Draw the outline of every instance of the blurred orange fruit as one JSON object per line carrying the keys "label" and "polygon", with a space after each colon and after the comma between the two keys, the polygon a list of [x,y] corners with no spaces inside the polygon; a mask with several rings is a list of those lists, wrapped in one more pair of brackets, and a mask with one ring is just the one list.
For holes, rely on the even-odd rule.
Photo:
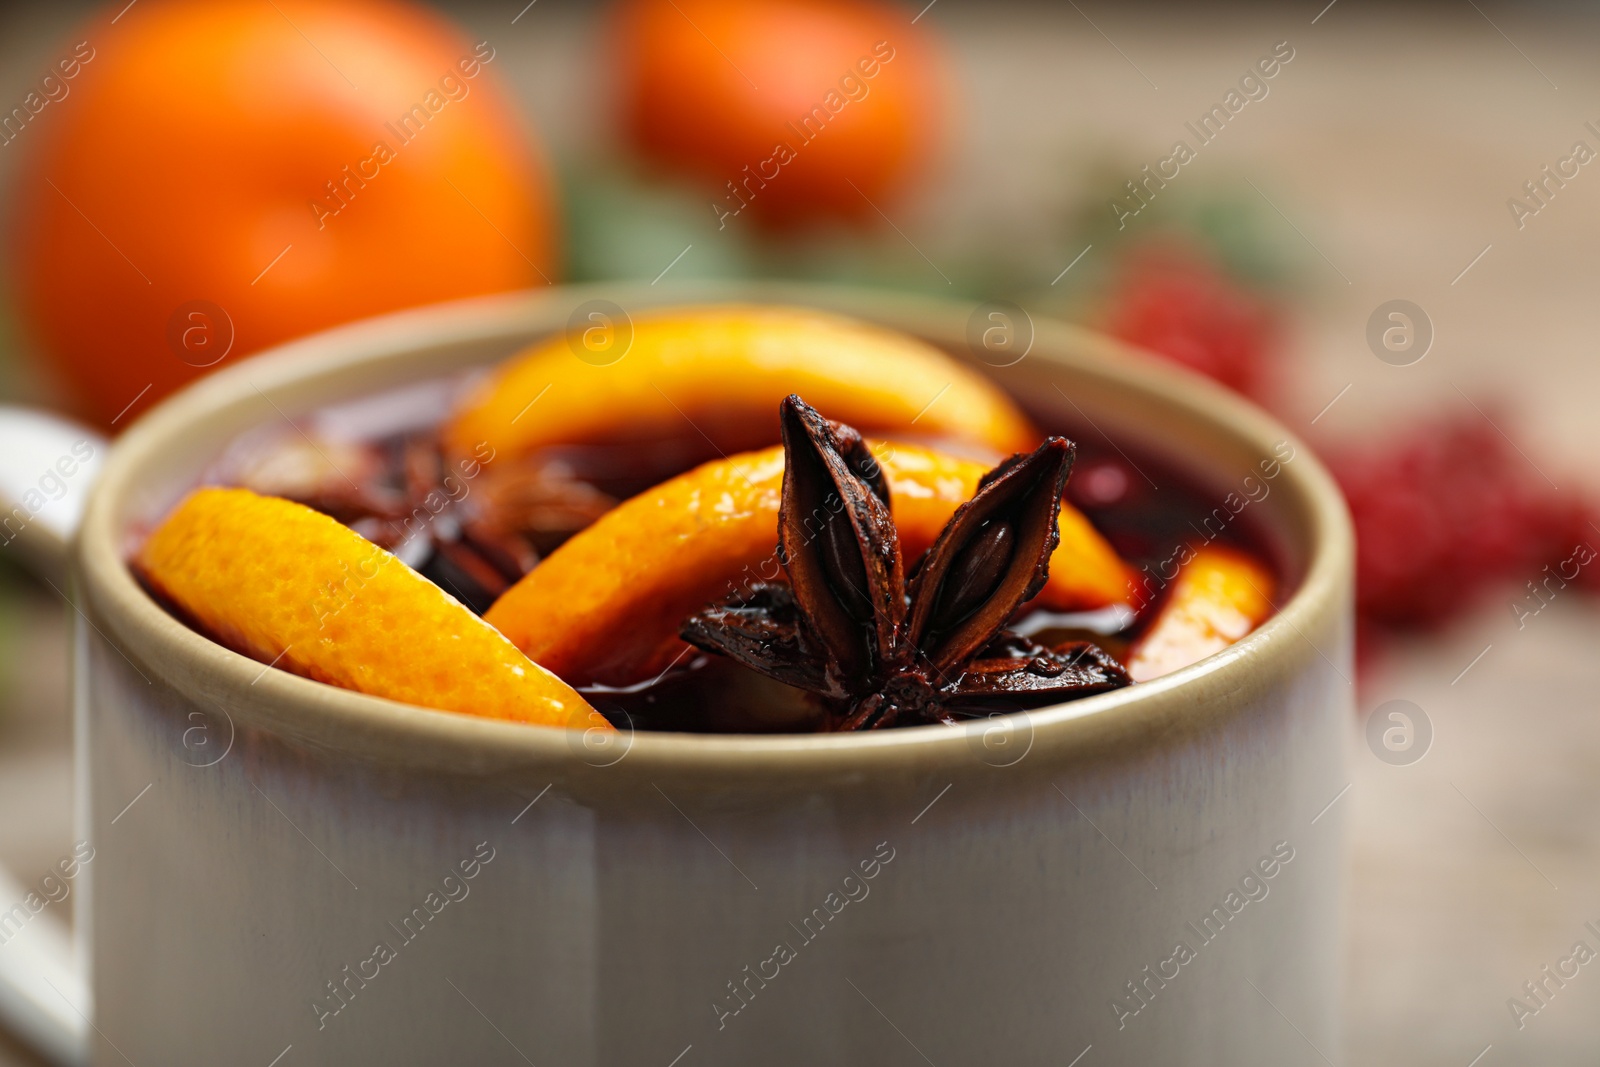
{"label": "blurred orange fruit", "polygon": [[1255,559],[1234,549],[1213,545],[1198,549],[1180,571],[1166,600],[1150,627],[1128,651],[1128,670],[1135,682],[1149,680],[1197,662],[1242,639],[1271,614],[1276,581],[1269,568]]}
{"label": "blurred orange fruit", "polygon": [[746,209],[768,221],[789,222],[821,216],[869,218],[927,164],[947,116],[941,89],[942,60],[930,39],[902,8],[860,0],[624,0],[614,16],[609,57],[617,69],[619,105],[626,134],[645,158],[706,181],[715,191],[719,224]]}
{"label": "blurred orange fruit", "polygon": [[491,43],[474,44],[432,12],[394,0],[218,0],[150,0],[125,8],[118,2],[79,31],[80,45],[61,50],[74,68],[51,66],[60,100],[46,103],[12,138],[11,151],[25,151],[13,200],[15,239],[9,254],[23,325],[90,416],[107,425],[138,399],[138,410],[218,363],[327,326],[399,308],[539,284],[555,273],[549,185],[538,152],[496,76],[497,56]]}
{"label": "blurred orange fruit", "polygon": [[[499,454],[516,455],[547,445],[595,441],[658,440],[676,435],[707,443],[724,454],[768,445],[779,440],[778,409],[784,397],[798,392],[831,417],[867,432],[900,431],[975,443],[1002,454],[1033,448],[1040,436],[1017,405],[996,385],[931,345],[899,332],[810,309],[778,306],[724,305],[670,310],[642,316],[630,325],[609,321],[550,338],[502,365],[462,406],[443,432],[447,450],[465,456],[485,442]],[[586,345],[591,334],[604,337],[605,345]]]}
{"label": "blurred orange fruit", "polygon": [[[484,616],[526,653],[573,684],[631,685],[665,670],[687,648],[676,636],[682,620],[709,603],[750,584],[783,578],[775,551],[784,462],[781,446],[708,463],[626,501],[561,546],[502,596]],[[871,443],[889,481],[892,510],[907,565],[930,547],[957,507],[971,497],[989,465],[902,443]],[[1103,607],[1127,596],[1128,568],[1081,514],[1064,504],[1060,516],[1061,542],[1052,557],[1049,581],[1038,597],[1040,605],[1064,611]]]}
{"label": "blurred orange fruit", "polygon": [[593,729],[601,722],[583,698],[555,676],[529,660],[493,628],[396,558],[332,519],[299,504],[238,489],[204,488],[192,493],[151,533],[134,563],[149,586],[212,637],[243,655],[328,684],[412,704],[497,719]]}

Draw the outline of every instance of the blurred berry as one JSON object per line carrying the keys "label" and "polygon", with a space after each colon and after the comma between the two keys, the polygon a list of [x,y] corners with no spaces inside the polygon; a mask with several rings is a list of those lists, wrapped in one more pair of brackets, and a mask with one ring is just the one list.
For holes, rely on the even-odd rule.
{"label": "blurred berry", "polygon": [[1110,296],[1106,326],[1110,334],[1210,377],[1244,395],[1263,402],[1269,399],[1276,376],[1271,362],[1279,336],[1277,316],[1268,303],[1237,283],[1203,254],[1185,249],[1164,246],[1134,254],[1124,264]]}
{"label": "blurred berry", "polygon": [[1555,592],[1565,588],[1562,569],[1580,589],[1600,590],[1600,560],[1581,565],[1572,561],[1593,551],[1579,546],[1600,546],[1600,533],[1590,525],[1595,512],[1570,494],[1558,491],[1480,415],[1440,418],[1358,450],[1335,451],[1328,461],[1349,502],[1357,534],[1357,607],[1364,628],[1407,629],[1436,627],[1480,602],[1489,588],[1512,586],[1514,596],[1529,581]]}

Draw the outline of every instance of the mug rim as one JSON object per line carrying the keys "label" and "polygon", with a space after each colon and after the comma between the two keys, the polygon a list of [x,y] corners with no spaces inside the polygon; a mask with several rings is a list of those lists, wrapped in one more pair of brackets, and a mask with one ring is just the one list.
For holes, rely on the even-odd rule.
{"label": "mug rim", "polygon": [[[126,561],[117,505],[139,486],[145,465],[205,414],[242,397],[374,365],[426,348],[560,328],[570,307],[601,296],[628,307],[737,302],[796,304],[879,321],[965,323],[977,303],[890,292],[799,283],[719,282],[656,289],[627,284],[567,286],[482,297],[397,312],[289,341],[195,382],[153,407],[116,441],[89,498],[72,554],[92,616],[84,617],[131,664],[136,660],[191,699],[218,707],[229,717],[323,750],[413,767],[475,774],[537,768],[563,779],[600,770],[613,777],[619,769],[700,780],[767,780],[779,770],[792,782],[873,774],[921,773],[972,762],[972,730],[933,726],[844,734],[699,734],[632,730],[613,739],[621,755],[596,755],[587,732],[572,728],[513,723],[409,705],[270,669],[193,631],[157,604],[136,581]],[[1239,713],[1249,702],[1237,697],[1288,679],[1317,657],[1333,663],[1308,635],[1348,630],[1354,538],[1342,494],[1315,454],[1274,418],[1211,381],[1081,327],[1034,316],[1033,357],[1181,409],[1214,432],[1270,455],[1275,442],[1288,441],[1297,451],[1280,475],[1305,514],[1306,560],[1299,584],[1268,620],[1236,644],[1182,670],[1126,688],[1003,717],[1026,728],[1029,745],[1066,755],[1127,750],[1151,743],[1181,718],[1189,729]]]}

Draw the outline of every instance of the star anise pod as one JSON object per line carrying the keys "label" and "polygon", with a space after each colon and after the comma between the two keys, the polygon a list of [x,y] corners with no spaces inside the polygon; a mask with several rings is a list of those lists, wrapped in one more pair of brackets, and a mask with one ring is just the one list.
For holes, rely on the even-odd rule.
{"label": "star anise pod", "polygon": [[328,514],[399,557],[480,614],[567,537],[594,521],[615,503],[615,499],[572,473],[566,464],[530,456],[495,461],[491,451],[449,461],[442,454],[433,431],[410,432],[361,443],[334,441],[298,425],[295,432],[269,441],[254,441],[219,472],[224,480],[267,494],[286,497]]}
{"label": "star anise pod", "polygon": [[956,721],[965,712],[1051,703],[1130,684],[1121,664],[1088,642],[1051,649],[1005,629],[1011,618],[1045,583],[1051,553],[1058,544],[1057,513],[1076,448],[1063,437],[1050,437],[1032,453],[1013,455],[983,477],[973,498],[959,507],[907,579],[884,475],[859,433],[847,426],[829,421],[794,395],[780,406],[785,466],[779,521],[779,559],[789,583],[756,585],[687,619],[680,629],[682,638],[707,652],[720,653],[776,680],[818,695],[831,708],[835,729],[881,728],[901,724]]}

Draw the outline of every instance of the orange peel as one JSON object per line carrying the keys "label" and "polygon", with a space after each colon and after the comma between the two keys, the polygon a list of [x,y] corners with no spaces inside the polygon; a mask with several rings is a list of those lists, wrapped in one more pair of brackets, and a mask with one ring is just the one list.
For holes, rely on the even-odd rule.
{"label": "orange peel", "polygon": [[[784,461],[780,447],[709,462],[626,501],[562,545],[503,595],[484,616],[525,652],[573,684],[632,685],[668,668],[688,648],[676,636],[681,621],[707,604],[743,586],[782,577],[775,550]],[[870,444],[887,477],[904,559],[913,561],[931,545],[959,505],[971,497],[988,465],[908,444],[875,442]],[[1130,587],[1128,567],[1081,513],[1064,504],[1060,514],[1061,543],[1051,558],[1050,577],[1037,602],[1055,611],[1085,610],[1123,601]]]}
{"label": "orange peel", "polygon": [[1137,682],[1152,679],[1195,663],[1237,642],[1262,623],[1272,613],[1276,581],[1270,570],[1256,559],[1237,550],[1217,545],[1199,548],[1181,568],[1168,597],[1148,629],[1129,649],[1127,664],[1130,676]]}
{"label": "orange peel", "polygon": [[468,397],[442,432],[447,451],[463,456],[484,443],[501,455],[514,456],[548,445],[686,436],[704,438],[725,455],[778,441],[778,406],[784,397],[797,392],[829,416],[867,433],[916,432],[931,438],[971,441],[1003,454],[1032,449],[1040,437],[1021,410],[990,380],[930,345],[902,333],[810,309],[776,306],[718,305],[641,315],[630,327],[615,323],[547,338],[508,361]]}
{"label": "orange peel", "polygon": [[553,674],[533,662],[493,628],[398,559],[327,516],[294,502],[241,489],[202,488],[188,495],[149,536],[133,563],[149,587],[221,643],[247,656],[332,685],[411,704],[517,722],[596,728],[599,718],[579,694]]}

